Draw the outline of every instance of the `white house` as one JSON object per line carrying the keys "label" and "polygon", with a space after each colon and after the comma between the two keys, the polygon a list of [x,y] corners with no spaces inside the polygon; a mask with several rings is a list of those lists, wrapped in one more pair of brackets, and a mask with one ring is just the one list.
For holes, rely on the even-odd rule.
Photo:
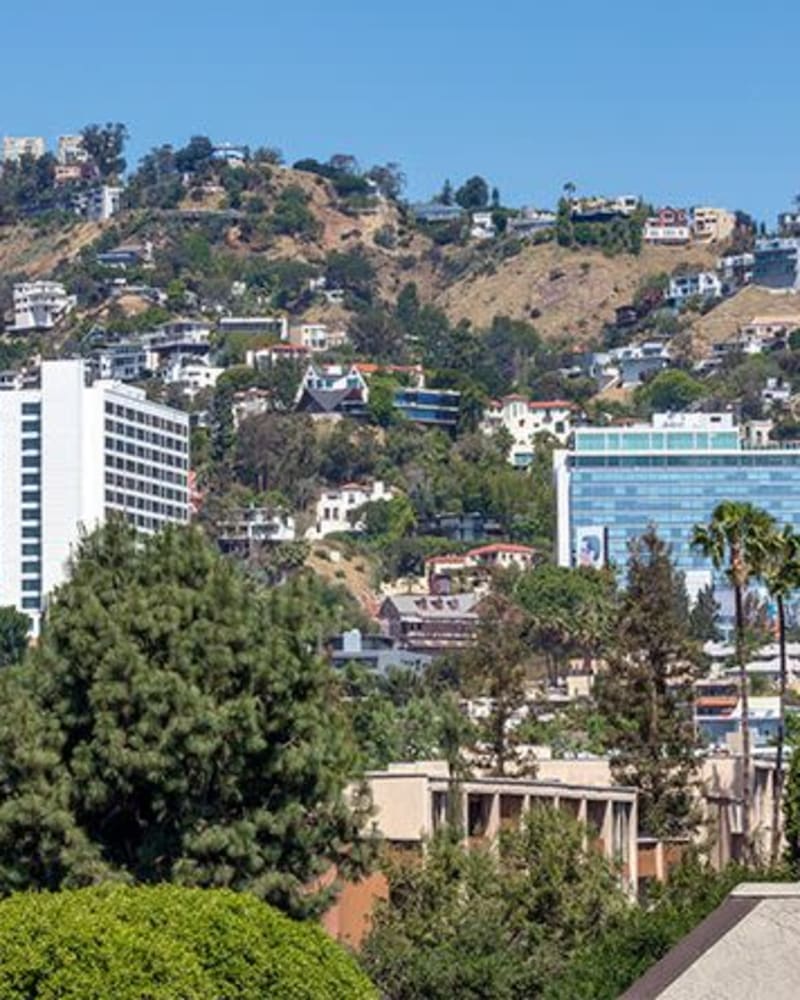
{"label": "white house", "polygon": [[62,166],[79,165],[88,162],[89,156],[84,146],[82,135],[60,135],[57,140],[56,157],[58,164]]}
{"label": "white house", "polygon": [[307,362],[309,353],[308,348],[282,343],[246,351],[245,358],[246,364],[250,367],[261,370],[272,366],[283,361],[298,362]]}
{"label": "white house", "polygon": [[645,242],[653,244],[676,245],[686,244],[690,242],[692,232],[687,213],[684,209],[666,207],[659,210],[655,216],[650,217],[646,220],[643,232],[643,238]]}
{"label": "white house", "polygon": [[75,307],[77,301],[75,296],[68,295],[63,285],[59,282],[39,280],[14,284],[13,292],[14,324],[10,332],[20,333],[50,330]]}
{"label": "white house", "polygon": [[487,211],[472,213],[471,221],[470,236],[475,239],[482,240],[492,239],[496,234],[496,229],[492,217],[492,213]]}
{"label": "white house", "polygon": [[368,388],[366,380],[359,370],[358,366],[354,364],[347,365],[335,364],[320,365],[312,362],[308,366],[304,374],[298,389],[298,399],[302,394],[304,390],[313,390],[336,391],[348,389],[358,389],[367,394]]}
{"label": "white house", "polygon": [[123,189],[116,186],[102,185],[86,191],[76,193],[72,200],[73,212],[89,221],[99,222],[106,221],[114,216],[118,212]]}
{"label": "white house", "polygon": [[674,276],[669,281],[668,298],[679,306],[688,300],[697,297],[708,300],[723,297],[723,287],[721,279],[715,272],[703,271],[689,274]]}
{"label": "white house", "polygon": [[167,366],[163,372],[164,382],[169,385],[176,384],[183,386],[183,394],[193,399],[201,390],[213,388],[220,376],[224,372],[224,368],[210,365],[205,358],[180,358]]}
{"label": "white house", "polygon": [[573,404],[565,400],[541,401],[531,401],[520,395],[510,395],[502,399],[491,401],[484,412],[480,427],[485,434],[494,434],[502,428],[510,434],[512,443],[508,458],[511,464],[522,467],[529,465],[533,458],[535,436],[545,432],[557,438],[562,445],[566,443],[572,428]]}
{"label": "white house", "polygon": [[396,496],[395,490],[378,480],[364,484],[350,483],[336,489],[325,490],[316,503],[315,518],[314,524],[306,531],[306,539],[317,540],[337,532],[361,533],[365,528],[363,520],[353,520],[350,515],[366,503],[383,500],[387,501]]}

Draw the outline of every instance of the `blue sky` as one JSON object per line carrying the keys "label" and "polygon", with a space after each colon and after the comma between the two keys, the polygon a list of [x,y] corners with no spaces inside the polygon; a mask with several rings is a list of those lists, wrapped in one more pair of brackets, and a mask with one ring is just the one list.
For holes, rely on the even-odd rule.
{"label": "blue sky", "polygon": [[539,0],[503,0],[495,5],[443,0],[411,0],[389,6],[363,0],[285,2],[245,0],[222,4],[165,0],[113,5],[96,0],[4,4],[0,133],[58,135],[93,121],[120,120],[130,129],[129,162],[162,141],[182,144],[192,134],[282,148],[288,159],[352,151],[364,165],[398,159],[409,177],[409,197],[427,196],[448,176],[456,183],[476,172],[498,185],[506,203],[546,205],[555,201],[564,181],[573,180],[581,192],[638,193],[655,202],[717,204],[746,210],[769,221],[800,192],[800,141],[796,41],[800,32],[800,7],[783,0],[657,3],[653,0],[543,3]]}

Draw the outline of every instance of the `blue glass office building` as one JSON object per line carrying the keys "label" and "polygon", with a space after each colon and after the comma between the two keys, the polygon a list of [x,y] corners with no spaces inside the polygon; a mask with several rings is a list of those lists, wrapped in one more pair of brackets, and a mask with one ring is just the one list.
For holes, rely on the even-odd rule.
{"label": "blue glass office building", "polygon": [[622,571],[627,561],[627,542],[654,523],[661,537],[671,544],[678,566],[686,572],[690,591],[710,581],[709,564],[689,546],[693,525],[708,520],[716,504],[724,499],[751,502],[769,511],[780,523],[789,522],[800,531],[800,450],[773,448],[748,449],[741,444],[739,431],[728,414],[655,415],[652,423],[625,427],[576,429],[571,449],[554,453],[558,504],[558,561],[563,566],[602,560],[602,547],[606,558]]}

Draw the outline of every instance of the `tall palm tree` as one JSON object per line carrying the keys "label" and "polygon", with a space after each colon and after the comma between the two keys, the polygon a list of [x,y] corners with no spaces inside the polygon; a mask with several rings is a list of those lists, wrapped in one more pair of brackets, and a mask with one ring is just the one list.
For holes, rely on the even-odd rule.
{"label": "tall palm tree", "polygon": [[763,580],[776,603],[780,666],[779,679],[779,713],[774,780],[770,858],[773,865],[777,864],[780,848],[780,812],[783,796],[784,778],[785,718],[785,699],[787,684],[786,625],[786,601],[792,592],[800,588],[800,537],[789,524],[780,532],[775,532],[769,546],[770,550],[763,572]]}
{"label": "tall palm tree", "polygon": [[744,599],[749,581],[762,573],[772,548],[770,540],[774,538],[775,522],[769,514],[750,503],[725,500],[717,505],[708,524],[696,524],[692,536],[692,545],[710,559],[715,569],[724,572],[734,591],[735,607],[735,656],[739,678],[741,714],[740,729],[742,748],[742,778],[741,782],[742,826],[745,857],[749,858],[752,853],[750,828],[752,792],[751,755],[749,720],[749,695],[746,665]]}

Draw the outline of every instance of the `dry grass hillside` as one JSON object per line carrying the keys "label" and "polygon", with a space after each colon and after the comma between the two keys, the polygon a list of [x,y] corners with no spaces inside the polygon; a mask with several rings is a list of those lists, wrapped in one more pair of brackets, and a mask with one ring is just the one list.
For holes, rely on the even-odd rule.
{"label": "dry grass hillside", "polygon": [[376,617],[380,604],[380,598],[373,585],[377,571],[376,564],[364,555],[350,556],[339,546],[332,542],[320,541],[312,544],[306,563],[317,575],[332,585],[343,585],[356,599],[366,614],[372,618]]}
{"label": "dry grass hillside", "polygon": [[730,338],[735,335],[738,329],[758,316],[768,317],[790,314],[800,314],[800,296],[789,292],[776,292],[752,286],[746,286],[735,295],[725,300],[707,314],[697,319],[692,326],[692,339],[693,353],[702,354],[710,345]]}
{"label": "dry grass hillside", "polygon": [[74,224],[64,230],[48,233],[41,233],[28,226],[0,227],[0,274],[13,273],[24,273],[32,278],[47,277],[61,262],[71,260],[86,246],[96,240],[102,231],[102,224],[86,222]]}
{"label": "dry grass hillside", "polygon": [[714,248],[703,246],[667,248],[645,246],[639,256],[621,255],[609,257],[598,251],[576,251],[549,244],[523,247],[522,252],[487,271],[470,274],[441,290],[436,300],[454,320],[469,319],[473,324],[487,325],[497,313],[533,321],[540,332],[549,338],[564,337],[578,346],[598,333],[605,322],[613,320],[615,307],[630,303],[639,284],[645,277],[663,272],[670,273],[683,264],[713,269],[719,252]]}

